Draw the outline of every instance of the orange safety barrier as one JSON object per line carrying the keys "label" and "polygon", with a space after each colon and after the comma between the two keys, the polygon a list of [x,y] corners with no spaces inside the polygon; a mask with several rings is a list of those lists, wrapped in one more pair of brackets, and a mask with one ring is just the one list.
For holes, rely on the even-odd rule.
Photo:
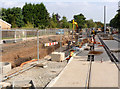
{"label": "orange safety barrier", "polygon": [[27,61],[22,63],[20,66],[20,67],[24,67],[22,66],[28,63],[35,62],[33,61],[38,61],[38,59],[34,59],[34,60]]}
{"label": "orange safety barrier", "polygon": [[97,44],[100,44],[100,42],[97,42]]}
{"label": "orange safety barrier", "polygon": [[94,41],[96,42],[91,42],[95,44],[100,44],[100,42]]}
{"label": "orange safety barrier", "polygon": [[98,47],[104,47],[104,45],[98,45]]}

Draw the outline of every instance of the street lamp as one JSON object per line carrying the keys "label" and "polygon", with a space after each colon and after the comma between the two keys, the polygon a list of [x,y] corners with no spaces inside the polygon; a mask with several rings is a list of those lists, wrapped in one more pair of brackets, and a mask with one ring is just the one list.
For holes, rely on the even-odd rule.
{"label": "street lamp", "polygon": [[106,34],[106,6],[104,6],[104,34]]}
{"label": "street lamp", "polygon": [[[117,11],[119,16],[120,12],[120,0],[118,3],[118,10]],[[119,24],[118,28],[119,34],[120,32],[120,26]],[[119,18],[120,20],[120,17],[118,17]]]}

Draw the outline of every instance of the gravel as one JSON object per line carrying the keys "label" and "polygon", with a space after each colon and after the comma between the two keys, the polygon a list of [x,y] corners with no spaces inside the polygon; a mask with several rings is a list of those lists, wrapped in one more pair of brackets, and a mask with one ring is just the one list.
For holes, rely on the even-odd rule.
{"label": "gravel", "polygon": [[37,87],[44,87],[54,78],[59,74],[66,65],[67,64],[66,60],[62,62],[58,62],[43,60],[46,61],[47,61],[47,67],[46,68],[38,67],[33,67],[33,68],[26,71],[22,73],[7,80],[7,82],[13,83],[13,82],[17,81],[21,81],[32,80],[36,88]]}

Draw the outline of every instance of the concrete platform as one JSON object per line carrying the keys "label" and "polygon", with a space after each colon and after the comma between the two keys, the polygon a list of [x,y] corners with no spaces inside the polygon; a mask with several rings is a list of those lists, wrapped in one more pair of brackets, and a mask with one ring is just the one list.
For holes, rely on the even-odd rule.
{"label": "concrete platform", "polygon": [[[71,60],[71,61],[66,67],[60,74],[60,75],[49,84],[48,87],[85,87],[87,77],[89,62],[85,61],[82,57],[77,57],[79,56],[75,57]],[[91,80],[90,87],[118,87],[118,70],[116,66],[112,63],[108,61],[106,62],[102,62],[102,64],[99,60],[98,62],[94,62],[92,63],[92,67]],[[81,58],[83,59],[78,59]]]}
{"label": "concrete platform", "polygon": [[[82,52],[78,54],[79,55],[73,57],[73,58],[61,73],[52,81],[51,82],[47,87],[84,87],[86,86],[86,82],[87,76],[89,69],[89,61],[85,61],[87,60],[87,57],[88,51],[82,51]],[[95,60],[92,64],[91,74],[90,87],[93,87],[95,89],[94,87],[106,87],[106,89],[109,89],[109,87],[113,87],[113,88],[114,89],[114,87],[119,87],[118,86],[118,70],[115,64],[111,62],[108,56],[103,47],[97,47],[97,45],[95,45],[95,50],[97,51],[101,51],[99,50],[103,51],[103,54],[95,56]],[[104,59],[102,63],[101,61],[101,57],[102,58]],[[96,38],[99,43],[99,40],[96,36]]]}
{"label": "concrete platform", "polygon": [[88,70],[88,66],[89,62],[85,61],[84,62],[81,58],[80,60],[77,56],[76,60],[74,57],[70,62],[60,74],[57,78],[52,81],[47,87],[85,87],[86,78]]}
{"label": "concrete platform", "polygon": [[103,40],[105,44],[109,47],[110,50],[116,50],[120,49],[118,45],[120,43],[115,40]]}
{"label": "concrete platform", "polygon": [[97,62],[93,62],[92,64],[91,79],[90,87],[118,87],[118,70],[116,66],[114,66],[116,65],[111,62],[101,62],[103,63]]}

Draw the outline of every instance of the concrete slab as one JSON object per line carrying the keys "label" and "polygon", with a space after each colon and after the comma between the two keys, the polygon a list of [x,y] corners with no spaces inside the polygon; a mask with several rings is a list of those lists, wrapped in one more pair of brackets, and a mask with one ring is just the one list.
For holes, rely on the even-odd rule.
{"label": "concrete slab", "polygon": [[105,44],[109,47],[110,50],[118,50],[119,48],[118,44],[120,43],[115,40],[103,40]]}
{"label": "concrete slab", "polygon": [[86,77],[87,75],[89,62],[85,61],[80,61],[83,59],[73,58],[70,62],[61,73],[58,77],[56,81],[52,84],[47,87],[85,87]]}
{"label": "concrete slab", "polygon": [[91,78],[90,87],[118,87],[118,70],[115,64],[111,62],[101,62],[103,63],[98,62],[94,62],[95,63],[92,63]]}
{"label": "concrete slab", "polygon": [[[95,44],[95,51],[102,51],[103,53],[99,55],[95,55],[95,61],[102,61],[100,60],[105,61],[110,61],[109,57],[104,48],[105,47],[99,47],[97,46],[102,44]],[[99,38],[96,36],[95,40],[98,42],[100,42]]]}
{"label": "concrete slab", "polygon": [[60,62],[64,60],[65,56],[65,53],[63,52],[52,52],[51,56],[51,60],[54,61]]}

